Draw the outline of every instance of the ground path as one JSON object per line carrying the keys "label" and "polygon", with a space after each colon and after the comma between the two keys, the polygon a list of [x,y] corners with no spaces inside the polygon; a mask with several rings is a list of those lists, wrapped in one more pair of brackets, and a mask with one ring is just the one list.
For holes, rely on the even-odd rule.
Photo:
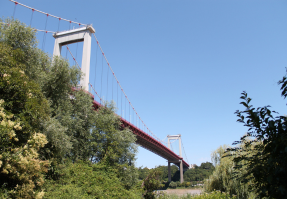
{"label": "ground path", "polygon": [[165,193],[170,194],[172,195],[173,194],[180,196],[188,194],[195,195],[200,194],[202,193],[202,189],[170,189],[166,190],[161,190]]}

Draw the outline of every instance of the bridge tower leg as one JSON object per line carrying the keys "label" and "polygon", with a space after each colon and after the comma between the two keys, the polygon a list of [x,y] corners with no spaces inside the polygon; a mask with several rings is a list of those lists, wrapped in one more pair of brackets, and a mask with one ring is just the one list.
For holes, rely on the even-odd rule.
{"label": "bridge tower leg", "polygon": [[84,27],[71,30],[67,31],[58,32],[53,35],[55,39],[54,49],[53,53],[53,57],[56,56],[60,56],[61,54],[61,49],[63,45],[66,45],[79,42],[84,42],[83,47],[82,61],[81,70],[84,74],[85,76],[82,80],[81,78],[80,84],[81,88],[87,90],[88,92],[89,84],[90,60],[91,48],[91,34],[96,32],[95,31],[93,27],[89,25],[89,26]]}
{"label": "bridge tower leg", "polygon": [[171,182],[171,171],[170,162],[168,162],[168,182]]}
{"label": "bridge tower leg", "polygon": [[184,182],[183,175],[183,162],[181,158],[180,163],[180,183],[183,183]]}
{"label": "bridge tower leg", "polygon": [[[178,139],[179,141],[179,157],[181,158],[180,163],[180,183],[183,183],[184,182],[183,175],[183,162],[181,146],[181,136],[180,134],[178,135],[169,135],[167,136],[168,140],[168,148],[171,149],[170,144],[170,140]],[[169,163],[169,167],[170,169],[170,165]]]}

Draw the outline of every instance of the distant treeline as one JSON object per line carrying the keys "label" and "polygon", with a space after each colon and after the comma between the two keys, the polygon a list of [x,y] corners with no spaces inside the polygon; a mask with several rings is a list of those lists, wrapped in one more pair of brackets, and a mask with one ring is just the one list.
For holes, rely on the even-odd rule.
{"label": "distant treeline", "polygon": [[[201,165],[200,166],[194,165],[194,168],[188,169],[188,170],[184,172],[184,181],[189,182],[191,182],[191,184],[195,183],[198,181],[202,181],[210,176],[214,170],[214,168],[213,164],[209,162],[204,162],[206,163],[201,163]],[[175,182],[180,180],[180,174],[179,169],[176,165],[172,165],[171,168],[171,181]],[[161,171],[161,173],[160,177],[162,181],[167,182],[168,180],[168,166],[159,166],[155,168]],[[147,177],[149,170],[147,167],[143,168],[144,167],[139,167],[138,172],[139,170],[139,179],[141,180]]]}

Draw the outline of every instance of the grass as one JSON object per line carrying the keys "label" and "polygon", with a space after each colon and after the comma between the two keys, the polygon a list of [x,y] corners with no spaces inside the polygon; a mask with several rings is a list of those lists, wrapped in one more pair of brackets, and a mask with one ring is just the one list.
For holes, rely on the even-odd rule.
{"label": "grass", "polygon": [[168,187],[167,189],[172,189],[170,190],[175,189],[201,189],[204,187],[202,186],[194,186],[192,187],[180,187],[172,188]]}
{"label": "grass", "polygon": [[220,191],[213,191],[215,192],[201,194],[199,195],[194,195],[188,194],[181,196],[179,196],[174,194],[168,195],[170,194],[162,194],[157,197],[159,199],[236,199],[236,197],[234,196],[230,197],[229,195],[225,193],[221,193]]}

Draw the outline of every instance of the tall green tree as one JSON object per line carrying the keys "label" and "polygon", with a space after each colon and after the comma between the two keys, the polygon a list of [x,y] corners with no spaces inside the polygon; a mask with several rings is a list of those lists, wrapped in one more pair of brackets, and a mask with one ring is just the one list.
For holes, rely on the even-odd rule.
{"label": "tall green tree", "polygon": [[165,185],[162,184],[161,176],[161,170],[157,168],[154,169],[150,170],[149,175],[144,179],[142,183],[142,187],[144,192],[143,195],[145,199],[152,199],[156,198],[156,192],[155,194],[154,190],[157,190]]}
{"label": "tall green tree", "polygon": [[138,168],[139,180],[143,180],[144,179],[148,176],[149,172],[149,169],[146,167],[142,168],[142,166]]}
{"label": "tall green tree", "polygon": [[36,197],[41,198],[43,195],[41,188],[44,182],[44,175],[49,165],[49,161],[43,160],[39,157],[39,150],[47,143],[47,139],[41,132],[42,121],[48,120],[50,111],[48,102],[44,96],[39,85],[28,77],[25,73],[26,66],[23,61],[26,55],[20,46],[12,46],[7,42],[0,40],[0,91],[1,95],[0,126],[0,184],[2,188],[0,194],[5,194],[2,192],[7,192],[7,197],[22,198],[32,198]]}
{"label": "tall green tree", "polygon": [[[235,142],[235,144],[241,144],[241,146],[229,150],[240,153],[236,157],[235,155],[234,160],[238,169],[246,168],[247,173],[239,178],[243,182],[247,183],[251,178],[254,182],[248,187],[257,193],[259,197],[280,198],[285,198],[287,194],[287,170],[286,172],[287,164],[287,139],[286,116],[272,116],[279,113],[269,110],[270,106],[261,107],[255,108],[250,104],[251,100],[248,96],[246,92],[243,92],[241,98],[243,100],[241,103],[245,108],[244,112],[237,110],[236,113],[239,118],[238,121],[248,127],[248,131],[245,136],[241,137],[240,141]],[[286,98],[287,94],[287,78],[285,75],[279,83],[281,87],[283,97]],[[251,140],[246,140],[251,137]]]}
{"label": "tall green tree", "polygon": [[[246,173],[245,168],[239,169],[235,168],[235,163],[232,156],[233,152],[227,151],[228,146],[225,145],[220,147],[211,154],[213,162],[214,166],[215,164],[215,169],[208,179],[205,179],[204,183],[204,187],[205,191],[210,193],[215,190],[228,193],[230,196],[235,194],[237,198],[244,199],[251,198],[255,197],[254,193],[248,190],[248,185],[242,182],[238,179],[233,177],[236,172],[238,176],[242,176]],[[239,155],[239,153],[236,154]]]}
{"label": "tall green tree", "polygon": [[210,176],[214,170],[214,166],[210,162],[206,162],[204,163],[200,163],[202,164],[198,167],[192,168],[194,169],[190,169],[186,171],[185,170],[184,176],[184,180],[187,181],[191,182],[192,181],[202,181]]}
{"label": "tall green tree", "polygon": [[[1,70],[3,74],[7,71],[12,70],[21,71],[20,78],[14,76],[13,81],[18,82],[18,87],[7,85],[7,91],[3,91],[1,97],[7,105],[9,103],[12,107],[5,107],[8,111],[13,108],[11,111],[15,115],[17,110],[18,114],[22,115],[21,121],[34,121],[28,125],[25,123],[25,128],[31,127],[33,129],[37,128],[37,130],[42,132],[49,137],[47,137],[49,144],[45,146],[45,153],[41,152],[41,158],[48,159],[52,157],[62,158],[71,148],[70,138],[65,133],[66,127],[62,126],[60,122],[55,118],[54,118],[57,106],[53,106],[59,101],[68,103],[69,98],[68,89],[71,90],[71,85],[75,85],[80,76],[80,72],[75,72],[75,69],[69,69],[68,63],[62,59],[58,59],[52,64],[51,59],[48,55],[37,48],[37,42],[35,32],[30,28],[16,20],[15,21],[8,18],[8,19],[3,20],[6,24],[1,23],[0,28],[0,40],[2,53],[13,55],[14,56],[9,56],[1,55]],[[31,120],[28,118],[33,114],[26,114],[21,104],[25,104],[25,100],[21,99],[24,95],[19,97],[17,93],[25,93],[27,85],[31,85],[32,84],[35,89],[27,89],[30,90],[37,90],[38,102],[42,104],[42,105],[31,104],[30,106],[38,115],[32,115],[35,119]],[[51,81],[52,77],[61,81]],[[64,78],[63,73],[70,79]],[[45,113],[41,110],[45,107]],[[34,95],[32,92],[28,95]],[[61,92],[61,96],[57,94]],[[66,101],[63,99],[65,95]]]}

